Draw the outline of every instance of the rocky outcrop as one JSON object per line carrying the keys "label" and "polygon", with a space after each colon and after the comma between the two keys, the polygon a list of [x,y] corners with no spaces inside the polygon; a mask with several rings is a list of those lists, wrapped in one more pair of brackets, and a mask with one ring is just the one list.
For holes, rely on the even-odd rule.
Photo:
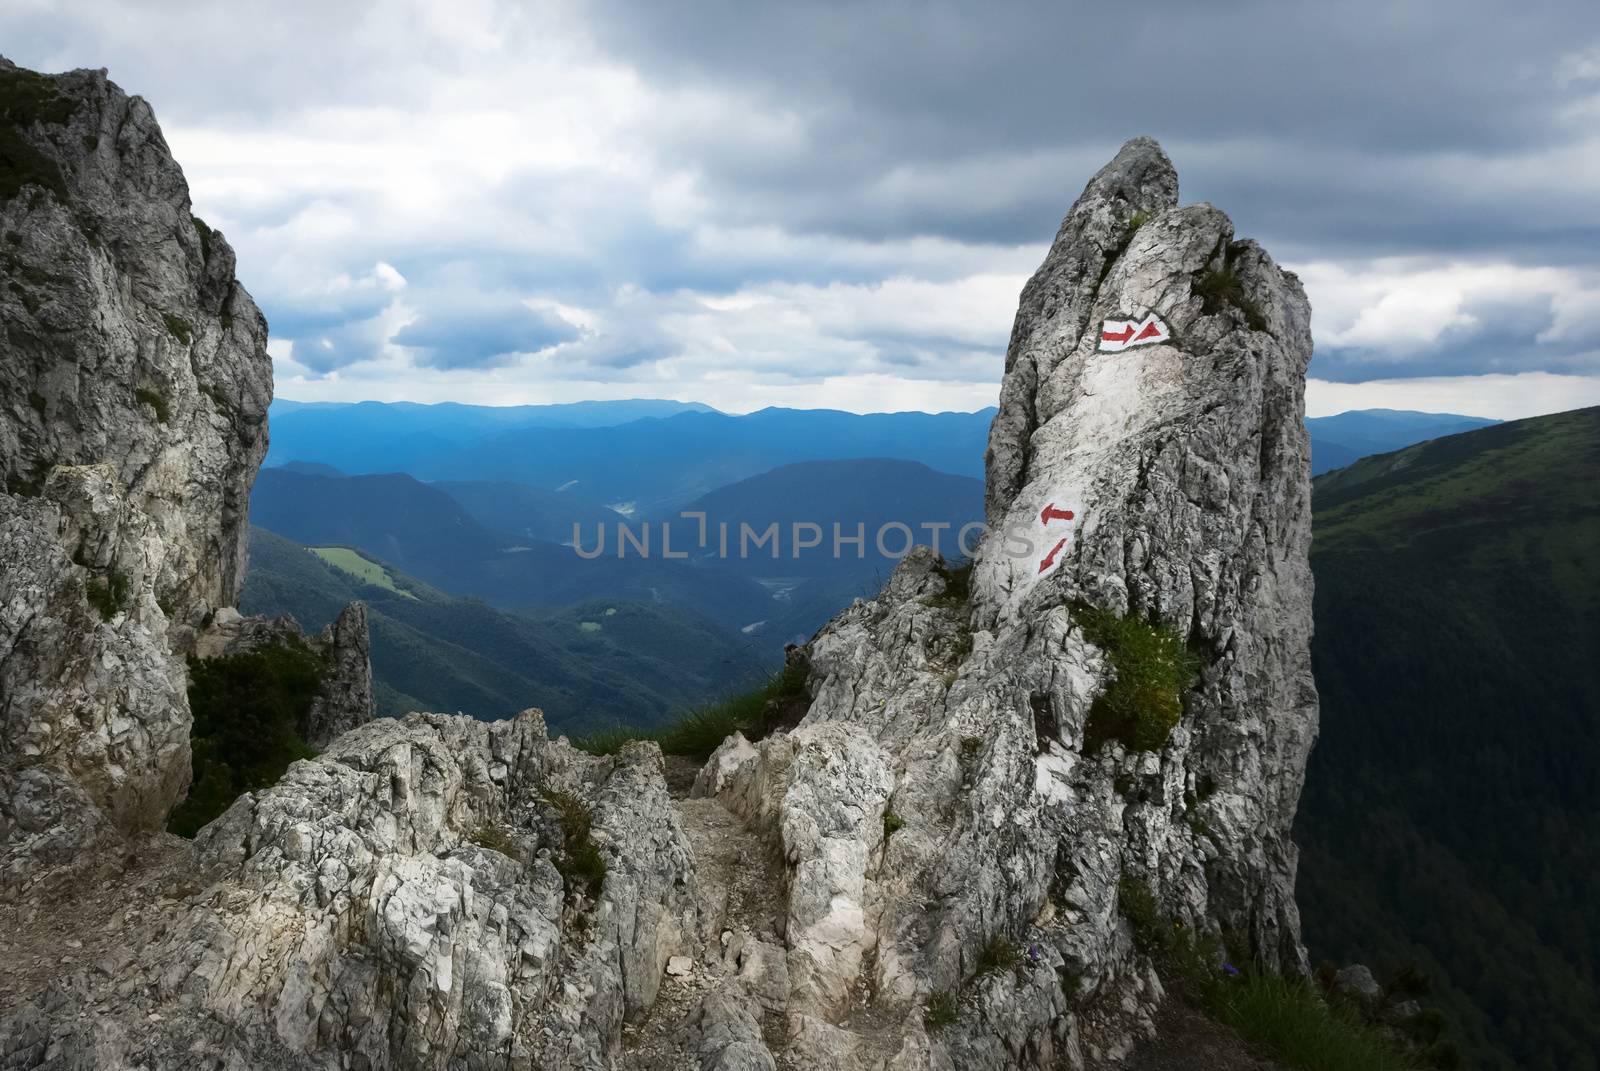
{"label": "rocky outcrop", "polygon": [[[1022,296],[988,455],[988,533],[968,577],[920,549],[902,563],[883,592],[836,617],[808,646],[814,702],[798,730],[753,744],[736,737],[711,759],[696,788],[773,831],[790,861],[788,956],[792,1044],[823,1036],[838,1049],[842,1032],[810,1028],[843,1021],[842,995],[863,984],[906,1042],[892,1066],[1043,1067],[1111,1059],[1144,1030],[1161,989],[1121,918],[1121,896],[1148,892],[1158,911],[1193,929],[1241,936],[1258,958],[1294,972],[1305,968],[1292,892],[1296,858],[1289,831],[1317,721],[1310,666],[1309,453],[1302,422],[1304,374],[1310,355],[1309,308],[1299,284],[1209,205],[1178,206],[1176,171],[1154,141],[1133,140],[1090,182]],[[1097,703],[1122,673],[1102,623],[1130,620],[1194,664],[1157,739],[1122,739],[1090,727]],[[925,1035],[921,1007],[934,995],[959,1000],[954,1024]],[[843,1031],[844,1048],[861,1053],[874,1039]]]}
{"label": "rocky outcrop", "polygon": [[321,682],[303,723],[298,727],[301,738],[313,746],[322,748],[347,731],[373,719],[374,713],[369,629],[365,604],[353,601],[318,636],[306,636],[291,615],[273,618],[257,615],[246,618],[230,607],[217,611],[208,626],[195,637],[194,657],[211,658],[287,644],[306,646],[320,656],[324,667]]}
{"label": "rocky outcrop", "polygon": [[234,277],[234,254],[223,237],[192,216],[186,184],[145,101],[124,95],[101,70],[44,77],[0,62],[0,342],[0,743],[0,848],[7,872],[80,854],[98,832],[126,833],[159,828],[188,785],[189,721],[182,659],[195,631],[216,608],[233,604],[242,578],[248,494],[264,451],[271,380],[264,319]]}
{"label": "rocky outcrop", "polygon": [[[183,876],[176,888],[138,889],[143,914],[105,933],[94,957],[116,957],[105,975],[58,981],[0,1022],[0,1067],[216,1066],[469,1068],[588,1069],[613,1065],[624,1021],[649,1011],[668,960],[697,929],[693,860],[667,797],[655,746],[632,744],[617,758],[597,759],[550,740],[536,711],[514,719],[486,724],[464,716],[420,715],[373,721],[344,735],[315,761],[297,763],[274,788],[244,797],[189,845],[168,837],[163,873]],[[603,878],[575,863],[589,849],[604,866]],[[99,920],[83,928],[91,942],[102,932]],[[94,1053],[52,1063],[50,1053]],[[28,960],[31,949],[10,949],[13,962]]]}

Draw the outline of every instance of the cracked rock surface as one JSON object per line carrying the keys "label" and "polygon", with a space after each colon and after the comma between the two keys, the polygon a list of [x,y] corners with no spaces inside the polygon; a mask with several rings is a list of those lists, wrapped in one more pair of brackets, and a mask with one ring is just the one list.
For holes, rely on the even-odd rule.
{"label": "cracked rock surface", "polygon": [[81,855],[102,837],[157,829],[186,790],[190,774],[183,654],[208,613],[234,604],[243,573],[248,495],[267,444],[266,416],[272,388],[264,318],[234,276],[235,256],[224,238],[193,218],[186,185],[147,102],[124,94],[98,70],[43,77],[0,60],[0,75],[28,181],[0,194],[0,741],[0,878]]}
{"label": "cracked rock surface", "polygon": [[[1209,205],[1179,206],[1177,174],[1156,142],[1134,139],[1089,184],[1021,298],[987,457],[989,531],[966,583],[924,548],[904,559],[881,594],[843,611],[807,645],[813,703],[798,729],[754,744],[735,737],[711,758],[696,787],[779,837],[788,865],[791,1041],[808,1059],[880,1067],[1048,1067],[1114,1061],[1151,1030],[1162,988],[1119,915],[1119,890],[1131,882],[1150,890],[1161,912],[1200,930],[1240,936],[1265,963],[1305,971],[1293,893],[1296,854],[1289,832],[1318,718],[1309,659],[1311,600],[1308,446],[1302,420],[1311,313],[1299,283]],[[1090,609],[1162,623],[1194,653],[1198,670],[1177,726],[1156,750],[1087,743],[1086,721],[1117,669],[1083,627]],[[1153,316],[1167,327],[1163,340],[1107,352],[1104,322]],[[883,1059],[884,1027],[852,1031],[843,994],[862,987],[900,1049]],[[957,1001],[955,1023],[925,1033],[920,1008],[937,993]]]}

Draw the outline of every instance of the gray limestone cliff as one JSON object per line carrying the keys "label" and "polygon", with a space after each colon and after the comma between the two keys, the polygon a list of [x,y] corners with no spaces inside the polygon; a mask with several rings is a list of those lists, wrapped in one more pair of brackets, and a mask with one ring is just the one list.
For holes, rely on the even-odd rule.
{"label": "gray limestone cliff", "polygon": [[98,833],[158,829],[187,787],[190,771],[183,654],[211,612],[234,603],[243,573],[248,495],[264,451],[272,386],[264,318],[235,278],[234,254],[223,237],[192,216],[187,187],[147,104],[112,85],[102,70],[43,77],[0,60],[0,525],[0,848],[13,860],[76,854]]}

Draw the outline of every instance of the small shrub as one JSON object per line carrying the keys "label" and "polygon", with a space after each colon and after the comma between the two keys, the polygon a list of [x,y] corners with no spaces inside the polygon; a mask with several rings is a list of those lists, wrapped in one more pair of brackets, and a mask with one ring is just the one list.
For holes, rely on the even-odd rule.
{"label": "small shrub", "polygon": [[140,388],[135,391],[135,398],[139,403],[150,406],[154,411],[158,422],[164,424],[168,422],[170,415],[168,403],[165,397],[156,391],[144,388]]}
{"label": "small shrub", "polygon": [[899,815],[891,811],[886,811],[882,817],[884,836],[886,840],[899,830],[904,828],[905,822]]}
{"label": "small shrub", "polygon": [[131,586],[129,578],[119,570],[113,567],[108,569],[103,577],[93,577],[86,583],[85,590],[86,598],[99,612],[103,620],[110,621],[125,605]]}
{"label": "small shrub", "polygon": [[205,660],[191,659],[188,695],[193,721],[191,736],[194,777],[188,796],[169,818],[169,831],[188,838],[230,806],[243,793],[274,785],[293,761],[314,757],[316,752],[302,738],[305,720],[327,670],[321,658],[303,643],[291,641],[279,645]]}
{"label": "small shrub", "polygon": [[1136,210],[1129,218],[1126,231],[1127,237],[1124,243],[1126,247],[1127,241],[1131,241],[1132,236],[1150,219],[1149,215],[1141,210]]}
{"label": "small shrub", "polygon": [[1105,651],[1116,676],[1093,703],[1085,730],[1086,749],[1093,751],[1112,739],[1136,751],[1160,750],[1182,717],[1185,695],[1196,675],[1197,663],[1180,636],[1164,626],[1080,605],[1075,606],[1075,614],[1089,640]]}
{"label": "small shrub", "polygon": [[981,973],[1014,969],[1021,959],[1015,945],[1002,935],[996,935],[986,945],[980,958],[978,970]]}
{"label": "small shrub", "polygon": [[574,794],[562,791],[552,791],[545,796],[545,801],[555,808],[561,825],[563,836],[563,848],[556,862],[557,868],[567,882],[569,890],[582,889],[592,899],[598,898],[606,873],[606,865],[591,837],[592,817],[588,806]]}
{"label": "small shrub", "polygon": [[174,314],[164,313],[163,320],[168,332],[186,346],[192,341],[193,334],[191,326],[186,320]]}
{"label": "small shrub", "polygon": [[959,610],[963,609],[969,604],[971,596],[971,582],[974,563],[969,560],[956,565],[944,564],[935,567],[935,572],[944,580],[944,590],[940,595],[929,597],[924,601],[930,606]]}
{"label": "small shrub", "polygon": [[1147,885],[1125,872],[1119,880],[1117,909],[1128,923],[1136,948],[1148,955],[1156,955],[1170,950],[1173,938],[1172,928],[1167,925],[1154,895]]}
{"label": "small shrub", "polygon": [[955,996],[948,991],[940,990],[930,994],[924,1013],[924,1024],[928,1029],[936,1030],[952,1024],[956,1021],[958,1008]]}

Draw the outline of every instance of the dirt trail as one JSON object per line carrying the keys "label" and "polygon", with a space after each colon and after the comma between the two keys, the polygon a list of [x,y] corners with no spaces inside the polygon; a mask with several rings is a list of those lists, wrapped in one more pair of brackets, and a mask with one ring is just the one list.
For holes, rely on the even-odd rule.
{"label": "dirt trail", "polygon": [[[634,1071],[661,1071],[698,1066],[693,1036],[686,1023],[702,999],[729,985],[744,985],[736,980],[741,952],[757,941],[781,950],[787,909],[783,869],[774,849],[715,799],[686,799],[697,767],[677,757],[668,757],[666,775],[682,825],[695,854],[700,916],[704,940],[688,953],[692,963],[684,975],[670,967],[656,1002],[643,1022],[625,1027],[623,1035],[624,1068]],[[762,1038],[776,1056],[784,1042],[785,1030],[781,1015],[769,1010],[761,1017]]]}

